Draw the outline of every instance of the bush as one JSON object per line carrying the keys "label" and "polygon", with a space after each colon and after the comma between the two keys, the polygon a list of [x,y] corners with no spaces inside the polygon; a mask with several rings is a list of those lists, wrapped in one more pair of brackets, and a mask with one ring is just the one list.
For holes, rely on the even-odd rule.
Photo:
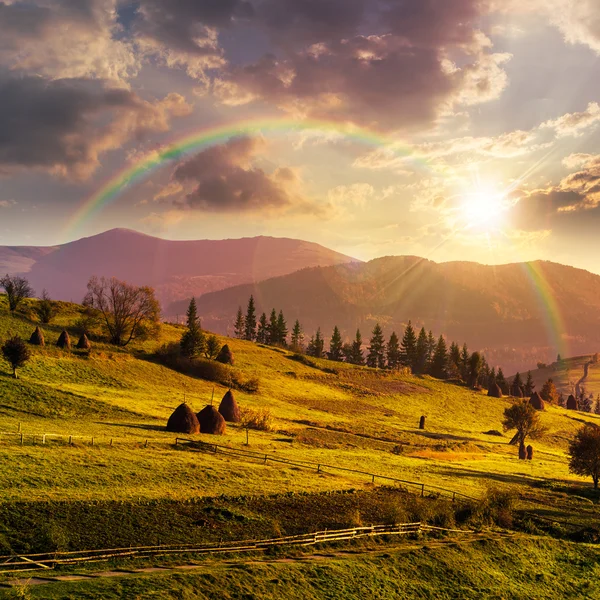
{"label": "bush", "polygon": [[474,527],[482,527],[492,525],[497,525],[504,528],[512,528],[516,497],[513,492],[502,490],[495,488],[489,488],[485,496],[480,500],[465,504],[457,514],[457,520],[468,524]]}
{"label": "bush", "polygon": [[265,408],[263,409],[250,409],[246,408],[241,410],[241,425],[245,428],[261,431],[272,431],[272,418],[270,410]]}

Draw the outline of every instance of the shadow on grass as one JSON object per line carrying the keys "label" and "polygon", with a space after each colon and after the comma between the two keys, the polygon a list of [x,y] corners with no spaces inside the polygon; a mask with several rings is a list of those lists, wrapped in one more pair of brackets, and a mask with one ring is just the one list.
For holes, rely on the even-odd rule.
{"label": "shadow on grass", "polygon": [[123,423],[116,423],[97,421],[96,424],[104,425],[108,426],[125,428],[129,428],[140,429],[150,431],[161,431],[166,432],[166,426],[156,425],[143,424]]}

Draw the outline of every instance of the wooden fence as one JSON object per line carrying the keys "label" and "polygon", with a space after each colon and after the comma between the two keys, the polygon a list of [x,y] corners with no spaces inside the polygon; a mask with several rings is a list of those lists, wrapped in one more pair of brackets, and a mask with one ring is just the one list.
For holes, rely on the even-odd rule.
{"label": "wooden fence", "polygon": [[62,565],[67,566],[123,558],[145,558],[183,554],[211,554],[262,551],[279,546],[309,546],[321,543],[337,542],[368,537],[407,535],[411,534],[437,532],[472,534],[471,530],[448,529],[430,526],[420,522],[388,525],[376,525],[337,530],[328,530],[298,535],[261,540],[248,540],[200,545],[185,544],[175,545],[166,545],[45,553],[5,556],[0,556],[0,573],[29,571],[50,570]]}
{"label": "wooden fence", "polygon": [[452,501],[461,500],[474,500],[476,499],[463,493],[437,486],[414,481],[406,480],[359,470],[327,464],[292,460],[273,455],[228,447],[185,438],[176,438],[176,445],[184,445],[205,452],[229,456],[240,459],[254,460],[265,465],[269,463],[280,464],[313,470],[317,473],[345,472],[366,477],[373,483],[377,481],[384,482],[398,483],[408,486],[424,498],[426,491],[436,494],[451,497]]}

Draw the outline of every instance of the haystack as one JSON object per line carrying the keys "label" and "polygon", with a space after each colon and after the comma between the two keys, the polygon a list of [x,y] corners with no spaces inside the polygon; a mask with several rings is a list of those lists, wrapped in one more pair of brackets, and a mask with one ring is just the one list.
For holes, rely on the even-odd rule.
{"label": "haystack", "polygon": [[91,348],[91,344],[86,334],[84,332],[80,337],[77,344],[77,349],[90,350]]}
{"label": "haystack", "polygon": [[488,393],[488,397],[501,398],[503,397],[502,391],[498,384],[497,383],[493,383],[489,386]]}
{"label": "haystack", "polygon": [[60,335],[57,342],[57,346],[64,349],[69,350],[71,349],[71,343],[69,335],[67,331],[63,330]]}
{"label": "haystack", "polygon": [[200,432],[208,434],[221,435],[226,431],[226,423],[223,417],[214,406],[208,405],[198,413],[197,417],[200,424]]}
{"label": "haystack", "polygon": [[226,343],[221,349],[219,353],[216,358],[216,361],[225,364],[233,365],[234,363],[233,353],[232,352]]}
{"label": "haystack", "polygon": [[528,460],[532,460],[533,458],[533,447],[530,445],[528,445],[526,449],[527,454],[527,458]]}
{"label": "haystack", "polygon": [[43,346],[45,345],[45,342],[43,333],[39,326],[37,326],[35,330],[32,334],[29,340],[29,343],[34,345]]}
{"label": "haystack", "polygon": [[238,405],[231,390],[228,390],[224,396],[219,406],[218,411],[221,414],[225,421],[236,423],[240,422],[241,418],[240,410]]}
{"label": "haystack", "polygon": [[538,392],[534,392],[531,396],[529,402],[536,410],[544,410],[545,408],[545,403],[544,401]]}
{"label": "haystack", "polygon": [[567,398],[566,408],[570,410],[577,410],[578,408],[578,404],[576,399],[572,394]]}
{"label": "haystack", "polygon": [[170,432],[192,434],[196,434],[200,432],[200,425],[196,415],[187,403],[183,403],[177,407],[168,420],[166,430]]}
{"label": "haystack", "polygon": [[525,460],[527,456],[527,453],[525,445],[521,442],[519,446],[519,459],[521,460]]}
{"label": "haystack", "polygon": [[519,398],[523,398],[524,396],[523,391],[520,386],[512,384],[511,389],[511,396]]}

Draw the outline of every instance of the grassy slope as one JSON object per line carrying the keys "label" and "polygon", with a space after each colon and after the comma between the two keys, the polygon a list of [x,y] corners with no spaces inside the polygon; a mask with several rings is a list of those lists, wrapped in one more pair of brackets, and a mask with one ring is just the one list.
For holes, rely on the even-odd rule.
{"label": "grassy slope", "polygon": [[[46,349],[34,349],[34,356],[15,382],[7,373],[0,376],[0,431],[16,431],[20,422],[25,433],[57,433],[95,437],[95,448],[83,439],[73,449],[59,445],[18,447],[14,442],[1,442],[0,484],[3,499],[184,498],[208,494],[279,493],[291,490],[313,491],[366,485],[365,479],[323,476],[292,468],[281,469],[189,452],[176,452],[172,446],[175,436],[160,430],[172,410],[186,397],[197,411],[209,402],[214,388],[217,402],[226,388],[179,374],[146,359],[157,342],[138,344],[125,351],[96,343],[90,357],[61,351],[53,346],[63,326],[72,325],[79,308],[69,304],[55,325],[45,328]],[[235,392],[241,407],[269,407],[275,417],[275,431],[268,433],[251,432],[251,449],[314,462],[330,463],[436,484],[477,494],[492,480],[513,484],[514,475],[526,476],[528,480],[581,482],[567,472],[565,447],[582,419],[600,423],[595,415],[572,414],[551,406],[542,417],[550,432],[542,442],[535,442],[536,453],[534,462],[517,461],[515,449],[507,445],[508,438],[485,435],[488,430],[501,429],[502,412],[511,400],[498,400],[426,377],[383,377],[370,370],[318,361],[321,367],[336,367],[337,375],[290,360],[290,353],[236,340],[227,340],[235,355],[236,367],[247,375],[260,377],[260,393],[252,395]],[[0,339],[12,332],[28,337],[35,324],[23,316],[10,316],[0,305]],[[241,448],[246,436],[240,428],[231,425],[219,442]],[[161,342],[178,339],[182,331],[172,326],[164,326]],[[427,430],[421,433],[416,427],[420,415],[427,415]],[[399,445],[401,454],[391,453]]]}

